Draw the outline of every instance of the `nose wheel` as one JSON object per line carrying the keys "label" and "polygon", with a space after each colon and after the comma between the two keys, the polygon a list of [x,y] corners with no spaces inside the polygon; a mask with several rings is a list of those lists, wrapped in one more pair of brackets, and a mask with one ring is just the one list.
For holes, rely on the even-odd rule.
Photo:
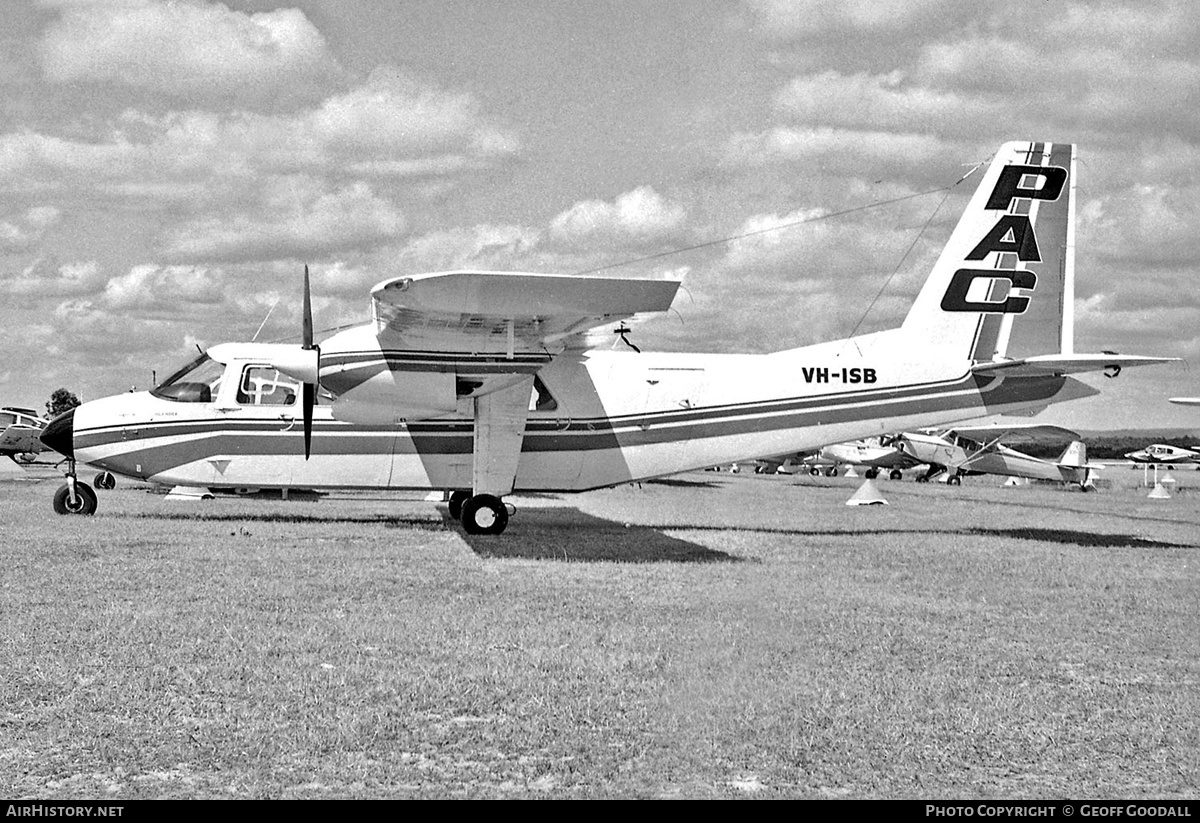
{"label": "nose wheel", "polygon": [[63,515],[69,514],[88,515],[94,514],[97,508],[97,496],[94,490],[85,483],[69,478],[67,483],[60,487],[56,492],[53,499],[53,507],[56,513]]}
{"label": "nose wheel", "polygon": [[[93,515],[97,508],[97,496],[95,491],[87,484],[78,480],[75,469],[75,463],[74,459],[68,459],[68,468],[66,474],[66,483],[57,490],[53,498],[53,507],[55,512],[61,515],[73,514],[84,515]],[[112,476],[105,472],[97,477],[98,484],[104,489],[105,485],[99,482],[104,475]]]}

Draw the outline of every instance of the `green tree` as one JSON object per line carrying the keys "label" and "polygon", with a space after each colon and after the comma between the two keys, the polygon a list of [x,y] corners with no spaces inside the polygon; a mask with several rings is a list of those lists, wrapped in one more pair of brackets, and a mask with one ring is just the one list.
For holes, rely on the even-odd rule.
{"label": "green tree", "polygon": [[65,388],[59,388],[52,393],[51,398],[46,404],[47,415],[51,419],[68,410],[81,405],[80,401],[76,395]]}

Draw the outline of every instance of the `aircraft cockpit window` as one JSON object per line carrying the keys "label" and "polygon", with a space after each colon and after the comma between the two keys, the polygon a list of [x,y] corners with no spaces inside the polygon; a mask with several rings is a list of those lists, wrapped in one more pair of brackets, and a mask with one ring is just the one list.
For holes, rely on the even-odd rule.
{"label": "aircraft cockpit window", "polygon": [[224,365],[203,354],[167,378],[150,392],[153,396],[168,400],[180,402],[211,402],[216,397],[224,372]]}
{"label": "aircraft cockpit window", "polygon": [[243,371],[237,394],[237,402],[243,405],[266,406],[289,406],[294,404],[300,392],[300,382],[281,373],[276,369],[264,366],[247,366]]}
{"label": "aircraft cockpit window", "polygon": [[539,377],[535,376],[534,384],[528,409],[530,411],[552,411],[557,410],[558,404]]}
{"label": "aircraft cockpit window", "polygon": [[6,428],[17,422],[17,419],[15,415],[7,413],[0,413],[0,429]]}

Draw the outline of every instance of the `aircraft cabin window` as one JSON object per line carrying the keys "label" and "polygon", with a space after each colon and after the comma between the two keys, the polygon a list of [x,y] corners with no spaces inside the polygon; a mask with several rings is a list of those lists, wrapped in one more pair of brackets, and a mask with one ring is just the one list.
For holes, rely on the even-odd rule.
{"label": "aircraft cabin window", "polygon": [[16,416],[11,414],[4,413],[0,413],[0,428],[6,428],[16,422]]}
{"label": "aircraft cabin window", "polygon": [[162,399],[180,402],[211,402],[216,397],[225,369],[224,365],[213,360],[203,354],[167,378],[149,393]]}
{"label": "aircraft cabin window", "polygon": [[300,393],[300,383],[271,367],[261,366],[247,366],[243,371],[237,394],[237,402],[244,405],[265,406],[289,406],[294,404]]}

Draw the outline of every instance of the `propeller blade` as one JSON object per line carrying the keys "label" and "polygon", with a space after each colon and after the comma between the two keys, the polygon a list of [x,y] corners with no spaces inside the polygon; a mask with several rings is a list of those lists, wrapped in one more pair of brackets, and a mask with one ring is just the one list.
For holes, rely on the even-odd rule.
{"label": "propeller blade", "polygon": [[312,349],[314,338],[310,291],[309,269],[306,263],[304,268],[303,289],[303,299],[302,310],[303,314],[302,323],[302,333],[303,337],[302,346],[305,349]]}
{"label": "propeller blade", "polygon": [[303,428],[305,459],[308,460],[311,454],[311,450],[313,415],[316,397],[316,386],[305,382],[302,386]]}
{"label": "propeller blade", "polygon": [[[314,336],[310,286],[309,268],[307,263],[304,268],[302,316],[302,348],[306,350],[316,349],[318,361],[318,376],[319,374],[319,347],[314,345]],[[305,382],[302,387],[302,404],[304,447],[306,461],[311,457],[311,449],[313,418],[313,412],[316,402],[317,384]]]}

